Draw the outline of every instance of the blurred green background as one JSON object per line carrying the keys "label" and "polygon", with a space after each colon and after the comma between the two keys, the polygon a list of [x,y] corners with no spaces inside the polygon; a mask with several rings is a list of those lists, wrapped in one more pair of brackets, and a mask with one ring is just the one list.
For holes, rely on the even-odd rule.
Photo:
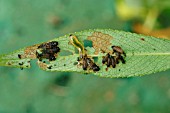
{"label": "blurred green background", "polygon": [[[101,78],[91,75],[85,75],[77,73],[46,72],[39,69],[34,60],[31,69],[27,69],[21,70],[16,68],[0,67],[0,113],[170,113],[170,70],[148,76],[128,78],[108,79],[110,78]],[[170,11],[170,7],[166,4],[170,2],[166,1],[152,0],[151,1],[141,0],[137,1],[133,0],[0,0],[0,54],[8,53],[23,47],[46,41],[72,32],[96,28],[108,28],[120,30],[131,31],[131,32],[140,31],[139,33],[147,34],[145,27],[149,28],[149,32],[156,30],[164,31],[164,29],[169,29]],[[168,32],[163,33],[167,37],[169,37]],[[135,27],[136,23],[143,27]]]}

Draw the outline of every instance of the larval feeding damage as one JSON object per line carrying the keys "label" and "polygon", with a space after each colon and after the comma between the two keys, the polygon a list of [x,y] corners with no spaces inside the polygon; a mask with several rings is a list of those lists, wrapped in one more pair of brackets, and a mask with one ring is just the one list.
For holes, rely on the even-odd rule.
{"label": "larval feeding damage", "polygon": [[91,70],[95,72],[99,71],[100,69],[98,65],[96,65],[96,64],[93,60],[93,59],[87,56],[84,46],[78,39],[76,36],[71,34],[69,37],[70,41],[71,44],[78,49],[79,53],[79,56],[77,62],[78,60],[78,66],[82,66],[83,71],[84,70],[91,71]]}

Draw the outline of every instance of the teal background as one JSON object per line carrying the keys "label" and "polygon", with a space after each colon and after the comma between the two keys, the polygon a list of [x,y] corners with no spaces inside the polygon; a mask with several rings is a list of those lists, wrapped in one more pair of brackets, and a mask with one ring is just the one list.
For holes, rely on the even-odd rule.
{"label": "teal background", "polygon": [[[170,70],[164,72],[153,74],[149,76],[126,78],[111,79],[107,78],[101,78],[91,75],[85,75],[77,73],[55,72],[47,72],[40,70],[36,64],[36,60],[32,62],[32,68],[21,70],[16,68],[0,67],[0,113],[170,113]],[[72,32],[88,29],[101,28],[108,28],[127,31],[130,30],[128,22],[122,21],[116,16],[115,9],[116,4],[114,0],[43,0],[0,0],[0,54],[5,54],[21,48],[52,39]]]}

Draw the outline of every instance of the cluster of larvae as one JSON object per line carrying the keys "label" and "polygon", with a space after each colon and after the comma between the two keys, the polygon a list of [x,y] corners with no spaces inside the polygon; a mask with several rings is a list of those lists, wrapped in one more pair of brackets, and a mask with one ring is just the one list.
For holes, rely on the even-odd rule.
{"label": "cluster of larvae", "polygon": [[41,62],[43,58],[48,59],[50,60],[48,61],[52,61],[55,60],[58,52],[60,52],[60,48],[58,46],[58,42],[57,41],[53,41],[51,42],[45,43],[38,46],[36,53],[37,58],[38,58]]}
{"label": "cluster of larvae", "polygon": [[106,64],[107,68],[111,66],[114,68],[115,68],[117,63],[118,65],[120,60],[124,65],[125,63],[125,61],[122,55],[124,55],[125,58],[126,55],[124,51],[123,51],[121,47],[117,46],[113,46],[111,47],[113,51],[112,54],[112,55],[109,53],[105,54],[107,55],[103,57],[102,62],[104,64]]}
{"label": "cluster of larvae", "polygon": [[100,70],[99,66],[97,65],[96,64],[93,60],[93,59],[87,56],[87,54],[83,55],[85,56],[82,56],[81,60],[79,57],[78,59],[79,65],[81,65],[84,71],[85,70],[93,70],[95,72]]}

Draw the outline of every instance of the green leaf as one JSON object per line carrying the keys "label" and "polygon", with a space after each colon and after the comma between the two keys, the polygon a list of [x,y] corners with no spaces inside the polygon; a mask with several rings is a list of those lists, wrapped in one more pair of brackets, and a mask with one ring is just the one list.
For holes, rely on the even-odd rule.
{"label": "green leaf", "polygon": [[[97,76],[104,77],[121,77],[140,76],[167,70],[170,69],[170,40],[161,39],[149,36],[146,36],[128,32],[114,30],[108,29],[97,29],[93,30],[88,30],[80,32],[72,33],[74,35],[78,38],[80,42],[84,45],[88,55],[94,58],[95,63],[100,67],[100,71],[94,72],[91,70],[84,71],[81,66],[76,65],[77,59],[80,56],[76,49],[73,45],[69,44],[69,34],[49,41],[47,42],[54,41],[58,41],[61,51],[57,57],[55,61],[47,62],[45,63],[38,61],[38,64],[40,68],[46,71],[64,71],[71,72],[92,73]],[[30,68],[30,62],[32,59],[36,59],[36,53],[37,47],[41,44],[37,44],[14,52],[9,54],[3,55],[0,56],[0,66],[7,66],[25,68]],[[120,46],[126,54],[124,58],[127,62],[124,64],[120,63],[116,65],[116,68],[109,67],[106,71],[106,65],[102,64],[102,57],[106,55],[108,52],[112,52],[111,46],[113,45]],[[21,58],[22,59],[18,58],[18,54],[22,56]],[[104,53],[100,50],[103,50],[107,53]],[[91,42],[93,44],[87,44]]]}

